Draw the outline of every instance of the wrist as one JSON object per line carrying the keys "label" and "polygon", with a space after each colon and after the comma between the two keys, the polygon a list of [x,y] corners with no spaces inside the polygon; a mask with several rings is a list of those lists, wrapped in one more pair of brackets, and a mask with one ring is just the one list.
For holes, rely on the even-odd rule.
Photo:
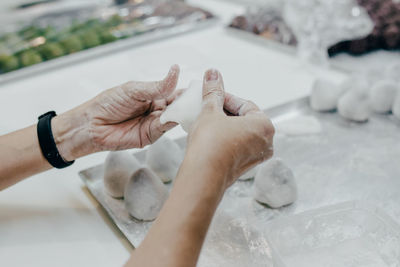
{"label": "wrist", "polygon": [[94,150],[90,139],[88,117],[85,111],[85,106],[81,106],[69,111],[62,114],[58,115],[52,119],[51,124],[54,140],[56,144],[58,150],[62,158],[67,161],[72,161],[78,158],[89,154],[94,152]]}
{"label": "wrist", "polygon": [[195,151],[191,151],[188,148],[183,165],[184,166],[189,166],[188,168],[191,170],[196,170],[195,173],[201,173],[202,177],[199,181],[195,181],[201,183],[205,183],[211,192],[220,192],[223,194],[230,184],[229,184],[231,172],[231,168],[225,159],[213,159],[207,155],[203,153],[199,153]]}

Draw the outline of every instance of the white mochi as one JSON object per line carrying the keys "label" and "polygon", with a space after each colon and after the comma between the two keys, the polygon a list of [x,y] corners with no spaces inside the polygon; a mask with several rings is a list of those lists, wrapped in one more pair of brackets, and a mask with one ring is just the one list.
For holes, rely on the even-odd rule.
{"label": "white mochi", "polygon": [[383,80],[378,82],[373,85],[370,91],[370,100],[372,109],[376,112],[381,113],[387,113],[391,111],[393,105],[394,99],[399,89],[399,87],[396,82],[389,80]]}
{"label": "white mochi", "polygon": [[369,100],[367,92],[356,90],[351,90],[343,95],[338,102],[338,111],[341,116],[352,121],[363,122],[367,121],[370,115],[371,111]]}
{"label": "white mochi", "polygon": [[319,111],[331,111],[337,109],[337,103],[339,99],[343,94],[346,90],[344,88],[330,81],[321,79],[318,79],[314,82],[311,93],[310,102],[312,109]]}
{"label": "white mochi", "polygon": [[257,172],[259,168],[259,165],[258,165],[254,167],[249,170],[238,178],[238,180],[244,181],[252,179],[255,177]]}
{"label": "white mochi", "polygon": [[285,165],[281,159],[277,158],[272,158],[261,165],[259,170],[256,175],[254,186],[254,196],[257,201],[265,204],[272,208],[279,208],[293,203],[297,198],[297,187],[293,173],[289,167]]}
{"label": "white mochi", "polygon": [[146,163],[152,171],[154,171],[161,179],[165,183],[172,181],[176,176],[183,159],[184,154],[181,148],[172,140],[165,136],[163,136],[153,144],[149,148],[146,153]]}
{"label": "white mochi", "polygon": [[282,134],[290,136],[308,135],[313,134],[317,134],[322,131],[322,127],[319,121],[315,117],[306,115],[303,115],[290,118],[285,118],[281,120],[273,120],[273,124],[275,128],[277,134]]}
{"label": "white mochi", "polygon": [[201,81],[192,81],[188,89],[178,98],[170,105],[169,105],[160,118],[160,123],[164,124],[168,122],[175,122],[181,125],[184,131],[188,133],[192,125],[200,114],[202,107],[202,87],[203,85]]}
{"label": "white mochi", "polygon": [[126,186],[124,196],[125,206],[130,215],[139,220],[144,221],[150,221],[155,220],[168,197],[168,190],[154,172],[147,168],[141,168],[134,173],[129,180]]}
{"label": "white mochi", "polygon": [[395,98],[394,103],[392,109],[392,111],[395,117],[398,117],[396,118],[400,119],[400,92],[398,92],[396,97]]}
{"label": "white mochi", "polygon": [[107,155],[104,166],[104,178],[103,180],[106,193],[115,198],[121,198],[123,197],[126,184],[133,173],[141,167],[141,165],[133,155],[126,151],[114,151],[116,152],[111,152]]}
{"label": "white mochi", "polygon": [[387,69],[385,71],[385,76],[389,79],[396,80],[394,81],[400,82],[400,63],[396,63],[387,67]]}

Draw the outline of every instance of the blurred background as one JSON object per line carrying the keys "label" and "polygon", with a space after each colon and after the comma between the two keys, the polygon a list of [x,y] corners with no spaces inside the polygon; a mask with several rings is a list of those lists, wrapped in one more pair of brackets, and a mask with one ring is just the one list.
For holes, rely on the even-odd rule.
{"label": "blurred background", "polygon": [[[153,0],[88,0],[80,1],[72,0],[16,1],[5,0],[0,3],[0,22],[2,26],[0,33],[0,73],[7,73],[100,46],[109,45],[95,55],[108,52],[168,37],[200,28],[206,22],[223,16],[209,4],[210,9],[197,7],[203,1]],[[275,49],[290,51],[297,50],[297,54],[301,60],[325,66],[329,65],[329,58],[340,54],[361,55],[380,50],[398,51],[400,46],[400,3],[396,0],[269,0],[265,1],[249,0],[237,0],[232,2],[242,5],[243,11],[231,15],[225,26],[232,29],[250,33],[268,41]],[[73,61],[87,58],[91,53],[81,53]],[[10,77],[21,77],[33,73],[35,69]],[[72,62],[70,58],[63,63]],[[221,1],[214,1],[216,6]],[[43,67],[35,70],[44,70],[44,63]],[[113,46],[109,43],[119,43]],[[346,67],[351,68],[349,62]],[[62,65],[60,60],[57,66]]]}

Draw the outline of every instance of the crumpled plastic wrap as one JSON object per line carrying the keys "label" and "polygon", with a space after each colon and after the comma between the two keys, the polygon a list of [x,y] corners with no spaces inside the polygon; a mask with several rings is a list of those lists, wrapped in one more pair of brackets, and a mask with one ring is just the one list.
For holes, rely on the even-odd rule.
{"label": "crumpled plastic wrap", "polygon": [[375,25],[373,30],[369,35],[364,38],[347,40],[339,43],[329,49],[329,54],[334,55],[341,52],[347,52],[353,54],[360,54],[379,49],[384,49],[391,50],[400,49],[400,1],[392,0],[357,0],[360,6],[365,8]]}
{"label": "crumpled plastic wrap", "polygon": [[302,59],[323,65],[327,64],[328,54],[327,52],[329,47],[343,40],[362,38],[368,35],[373,29],[374,25],[366,10],[362,7],[354,0],[286,0],[283,17],[294,33],[298,41],[298,54]]}

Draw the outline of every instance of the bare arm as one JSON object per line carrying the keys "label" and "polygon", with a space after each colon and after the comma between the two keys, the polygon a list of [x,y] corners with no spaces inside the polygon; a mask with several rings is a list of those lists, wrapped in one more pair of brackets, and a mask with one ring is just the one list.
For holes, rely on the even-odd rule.
{"label": "bare arm", "polygon": [[[142,147],[154,142],[166,131],[174,127],[175,123],[169,123],[165,125],[161,125],[159,118],[164,108],[173,101],[179,92],[174,90],[176,86],[179,74],[178,66],[173,66],[165,79],[157,82],[129,82],[105,91],[93,99],[67,112],[53,118],[51,124],[53,135],[60,154],[65,160],[71,161],[83,156],[100,151],[124,149]],[[32,175],[48,170],[52,167],[43,156],[39,144],[35,125],[26,128],[0,137],[0,191]]]}
{"label": "bare arm", "polygon": [[12,185],[18,182],[24,178],[51,168],[50,164],[46,160],[42,155],[37,138],[35,125],[0,137],[0,190]]}
{"label": "bare arm", "polygon": [[[143,243],[134,251],[130,260],[126,265],[131,267],[148,266],[187,267],[196,265],[207,231],[217,207],[226,189],[246,170],[272,156],[272,140],[274,132],[272,124],[262,112],[252,103],[224,93],[222,78],[218,72],[210,71],[206,73],[203,89],[203,111],[190,133],[185,158],[177,176],[173,189],[159,216],[151,228]],[[231,117],[224,114],[224,109],[230,114],[236,115]]]}

